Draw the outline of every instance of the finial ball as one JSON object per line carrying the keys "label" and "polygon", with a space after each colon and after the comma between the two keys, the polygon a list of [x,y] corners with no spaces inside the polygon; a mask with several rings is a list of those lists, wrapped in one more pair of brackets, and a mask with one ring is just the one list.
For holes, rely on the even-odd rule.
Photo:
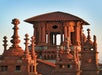
{"label": "finial ball", "polygon": [[35,37],[33,36],[30,38],[33,40],[35,40]]}
{"label": "finial ball", "polygon": [[20,23],[19,19],[15,18],[12,20],[12,24],[16,25],[20,24]]}
{"label": "finial ball", "polygon": [[5,39],[7,39],[7,36],[2,37]]}
{"label": "finial ball", "polygon": [[25,34],[25,37],[29,37],[29,35],[27,34]]}
{"label": "finial ball", "polygon": [[87,31],[89,32],[90,30],[88,27]]}

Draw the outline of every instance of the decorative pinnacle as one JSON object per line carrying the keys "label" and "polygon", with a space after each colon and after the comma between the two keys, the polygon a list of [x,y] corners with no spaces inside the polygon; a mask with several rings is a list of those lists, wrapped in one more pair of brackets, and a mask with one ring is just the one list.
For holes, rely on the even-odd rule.
{"label": "decorative pinnacle", "polygon": [[35,46],[34,41],[35,43],[35,37],[33,35],[31,38],[31,46],[32,48],[31,53],[32,59],[35,59],[36,58],[35,49],[34,51]]}
{"label": "decorative pinnacle", "polygon": [[93,39],[96,44],[96,36],[94,34]]}
{"label": "decorative pinnacle", "polygon": [[35,37],[33,35],[31,38],[31,48],[32,46],[31,52],[31,56],[34,61],[34,73],[37,74],[36,65],[37,65],[36,62],[36,58],[35,49],[34,51],[35,43],[34,45],[35,41]]}
{"label": "decorative pinnacle", "polygon": [[91,38],[90,33],[90,29],[87,29],[88,33],[87,39],[90,40]]}
{"label": "decorative pinnacle", "polygon": [[13,43],[12,47],[19,47],[19,45],[18,45],[20,42],[21,41],[17,38],[19,38],[18,33],[18,28],[19,30],[18,25],[20,23],[18,19],[17,20],[16,18],[12,20],[12,24],[14,25],[13,31],[14,29],[14,33],[12,37],[13,39],[11,41],[12,45]]}
{"label": "decorative pinnacle", "polygon": [[26,39],[25,37],[24,41],[25,39],[25,54],[29,54],[29,50],[28,46],[29,42],[28,44],[29,38],[28,39],[29,35],[27,34],[25,34]]}
{"label": "decorative pinnacle", "polygon": [[35,37],[33,36],[31,37],[32,41],[31,39],[32,47],[36,46],[35,45],[34,43],[35,41]]}
{"label": "decorative pinnacle", "polygon": [[6,36],[3,37],[4,41],[3,39],[4,45],[3,43],[4,49],[4,53],[7,49],[7,44],[8,46],[7,41],[8,43],[7,38]]}
{"label": "decorative pinnacle", "polygon": [[96,36],[94,34],[93,38],[94,42],[93,43],[95,51],[97,51],[97,47]]}

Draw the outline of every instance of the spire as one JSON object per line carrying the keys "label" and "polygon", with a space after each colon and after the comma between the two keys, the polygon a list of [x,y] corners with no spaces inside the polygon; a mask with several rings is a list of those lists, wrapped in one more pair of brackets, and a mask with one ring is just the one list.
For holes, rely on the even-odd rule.
{"label": "spire", "polygon": [[14,29],[14,33],[12,37],[13,39],[11,41],[12,45],[13,43],[12,47],[16,47],[16,48],[20,46],[18,45],[20,42],[21,41],[17,38],[19,38],[18,33],[18,28],[19,30],[18,25],[20,23],[18,19],[16,19],[16,18],[12,20],[12,24],[14,25],[13,31]]}
{"label": "spire", "polygon": [[94,34],[93,38],[94,42],[93,41],[94,50],[97,51],[97,47],[96,36]]}
{"label": "spire", "polygon": [[94,34],[93,38],[95,45],[96,43],[96,36]]}
{"label": "spire", "polygon": [[25,34],[26,39],[25,37],[24,41],[25,39],[25,55],[27,59],[30,55],[29,54],[29,50],[28,46],[29,42],[28,44],[29,38],[28,39],[29,35],[27,34]]}
{"label": "spire", "polygon": [[35,43],[35,37],[33,35],[31,38],[31,45],[32,49],[31,47],[31,53],[32,59],[36,59],[36,58],[35,49],[34,51],[35,46],[34,41]]}
{"label": "spire", "polygon": [[4,41],[3,39],[4,45],[3,43],[4,49],[4,53],[7,49],[7,44],[8,46],[7,41],[8,43],[7,38],[6,36],[3,37]]}
{"label": "spire", "polygon": [[87,33],[88,33],[87,39],[90,40],[91,38],[90,33],[90,29],[87,29]]}
{"label": "spire", "polygon": [[[6,43],[4,47],[5,47],[5,51],[4,55],[7,56],[22,56],[24,53],[23,49],[19,46],[20,40],[19,41],[18,31],[19,27],[18,29],[18,24],[20,23],[18,19],[16,19],[16,18],[12,20],[12,24],[14,25],[13,29],[14,31],[11,42],[12,44],[12,45],[7,51],[6,48]],[[6,38],[7,37],[3,38],[6,39]],[[5,39],[5,41],[6,41],[6,40]]]}
{"label": "spire", "polygon": [[36,66],[37,64],[36,60],[36,56],[34,48],[35,46],[34,41],[35,43],[35,37],[33,35],[31,38],[31,48],[32,46],[31,51],[32,60],[34,60],[34,71],[33,69],[35,75],[36,74],[37,74]]}
{"label": "spire", "polygon": [[87,34],[88,32],[87,39],[84,44],[84,46],[88,47],[86,48],[91,48],[93,45],[93,43],[91,39],[90,33],[90,29],[87,29]]}

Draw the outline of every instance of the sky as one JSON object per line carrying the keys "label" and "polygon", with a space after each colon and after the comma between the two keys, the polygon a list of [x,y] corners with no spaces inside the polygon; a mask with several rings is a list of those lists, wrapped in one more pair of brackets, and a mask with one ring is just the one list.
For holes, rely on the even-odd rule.
{"label": "sky", "polygon": [[8,37],[8,49],[11,45],[10,41],[13,34],[13,29],[12,31],[13,25],[11,24],[12,20],[12,19],[17,18],[20,20],[19,29],[19,34],[21,42],[20,45],[24,50],[24,40],[22,40],[26,37],[24,36],[27,32],[29,35],[30,38],[33,34],[33,25],[30,24],[23,21],[26,19],[37,15],[46,13],[51,12],[59,11],[69,13],[79,17],[83,19],[89,23],[91,25],[84,26],[84,31],[85,35],[87,32],[87,28],[90,28],[91,30],[91,34],[92,36],[95,35],[97,36],[97,40],[99,56],[99,62],[101,62],[102,64],[102,49],[101,51],[102,47],[102,32],[101,34],[102,30],[102,0],[0,0],[0,10],[1,8],[0,13],[0,54],[2,54],[3,50],[3,45],[2,47],[3,42],[1,41],[3,41],[3,37],[6,36]]}

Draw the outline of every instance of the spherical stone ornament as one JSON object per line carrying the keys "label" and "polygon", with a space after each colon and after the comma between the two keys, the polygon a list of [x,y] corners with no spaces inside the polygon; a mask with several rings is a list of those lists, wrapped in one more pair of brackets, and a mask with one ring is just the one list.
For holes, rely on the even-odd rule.
{"label": "spherical stone ornament", "polygon": [[15,18],[12,20],[12,24],[16,25],[20,24],[20,23],[19,19]]}

